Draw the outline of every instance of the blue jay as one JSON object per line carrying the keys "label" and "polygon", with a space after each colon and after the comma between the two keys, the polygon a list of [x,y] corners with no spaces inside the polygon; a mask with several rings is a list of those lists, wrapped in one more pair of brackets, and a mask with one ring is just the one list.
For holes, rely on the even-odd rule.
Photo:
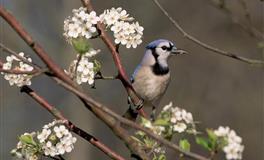
{"label": "blue jay", "polygon": [[143,107],[148,106],[152,107],[151,120],[154,120],[155,113],[156,109],[168,86],[170,81],[170,72],[168,64],[168,60],[172,55],[176,55],[188,53],[185,51],[177,48],[171,41],[163,39],[159,39],[152,42],[147,45],[145,54],[141,62],[137,67],[134,72],[131,78],[131,83],[137,94],[139,96],[144,100]]}

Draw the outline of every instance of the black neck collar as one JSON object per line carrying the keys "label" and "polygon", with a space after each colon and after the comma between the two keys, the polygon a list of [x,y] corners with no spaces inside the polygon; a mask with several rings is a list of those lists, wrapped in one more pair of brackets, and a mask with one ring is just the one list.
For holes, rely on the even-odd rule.
{"label": "black neck collar", "polygon": [[152,67],[152,72],[156,75],[160,76],[165,75],[169,73],[169,69],[170,68],[166,67],[161,66],[157,61]]}
{"label": "black neck collar", "polygon": [[152,72],[156,75],[160,76],[165,75],[169,73],[169,70],[168,66],[165,67],[158,63],[158,56],[159,56],[156,52],[155,48],[153,48],[152,50],[151,48],[152,54],[153,55],[155,59],[155,63],[156,64],[152,65]]}

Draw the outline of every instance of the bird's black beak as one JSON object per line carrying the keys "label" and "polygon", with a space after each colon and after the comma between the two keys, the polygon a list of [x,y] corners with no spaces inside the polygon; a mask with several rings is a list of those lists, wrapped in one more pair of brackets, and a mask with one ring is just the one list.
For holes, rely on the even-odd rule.
{"label": "bird's black beak", "polygon": [[171,51],[172,54],[175,55],[183,54],[187,54],[188,52],[184,50],[176,48],[177,47],[173,47]]}

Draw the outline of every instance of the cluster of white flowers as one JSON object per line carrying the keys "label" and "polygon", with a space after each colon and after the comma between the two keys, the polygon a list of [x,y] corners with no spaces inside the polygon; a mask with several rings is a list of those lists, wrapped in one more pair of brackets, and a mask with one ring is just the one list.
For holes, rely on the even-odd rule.
{"label": "cluster of white flowers", "polygon": [[[158,143],[157,142],[146,137],[145,138],[146,134],[145,133],[141,131],[137,131],[136,133],[139,137],[141,140],[141,138],[145,139],[149,139],[147,141],[143,141],[147,147],[152,148],[153,148],[153,153],[156,154],[164,154],[165,152],[165,148],[164,148]],[[142,117],[141,118],[141,125],[149,129],[154,133],[158,135],[162,135],[165,131],[165,127],[163,126],[159,126],[152,123],[151,122],[151,121],[146,119]],[[150,142],[147,142],[148,141]]]}
{"label": "cluster of white flowers", "polygon": [[142,43],[142,39],[144,27],[140,26],[138,22],[134,22],[130,23],[129,22],[134,20],[134,18],[129,16],[126,11],[121,8],[113,8],[105,10],[99,17],[94,11],[87,13],[87,9],[83,7],[78,8],[80,9],[75,9],[71,12],[73,12],[73,16],[66,18],[64,22],[64,34],[63,34],[70,43],[72,39],[75,39],[79,37],[84,37],[89,40],[97,31],[95,26],[99,21],[104,24],[113,31],[116,44],[120,44],[124,45],[128,48],[135,48]]}
{"label": "cluster of white flowers", "polygon": [[[38,160],[37,149],[33,148],[36,146],[34,146],[29,143],[30,144],[26,143],[25,143],[20,140],[17,144],[16,148],[12,150],[11,149],[11,154],[16,157],[20,159],[23,159],[21,158],[28,160]],[[34,137],[36,136],[36,132],[31,132],[33,133],[25,133],[21,136],[27,136]]]}
{"label": "cluster of white flowers", "polygon": [[87,9],[83,7],[78,8],[80,9],[75,9],[71,12],[73,12],[73,16],[71,17],[66,18],[66,19],[64,22],[64,34],[63,34],[69,42],[73,38],[84,37],[88,39],[92,37],[95,32],[97,31],[95,25],[100,19],[97,15],[96,17],[96,12],[93,11],[88,14],[87,11]]}
{"label": "cluster of white flowers", "polygon": [[41,133],[37,132],[27,133],[24,134],[19,137],[19,141],[16,148],[11,151],[11,154],[15,156],[20,159],[31,160],[38,160],[42,155],[49,156],[53,157],[58,155],[62,155],[67,152],[71,152],[74,147],[73,145],[76,141],[76,138],[72,136],[71,132],[65,127],[64,122],[65,121],[59,120],[54,120],[53,122],[48,124],[43,127]]}
{"label": "cluster of white flowers", "polygon": [[153,131],[153,133],[157,134],[158,135],[163,135],[161,134],[165,131],[165,127],[164,126],[154,125],[151,123],[151,121],[144,118],[141,119],[141,124],[145,127]]}
{"label": "cluster of white flowers", "polygon": [[113,8],[105,10],[103,14],[100,15],[101,22],[102,22],[113,31],[116,44],[120,44],[124,45],[128,48],[132,48],[131,47],[135,48],[140,44],[142,43],[142,39],[144,27],[140,26],[138,22],[128,23],[134,19],[133,17],[129,17],[129,14],[127,14],[127,11],[119,7],[120,8]]}
{"label": "cluster of white flowers", "polygon": [[[173,105],[171,101],[170,103],[163,108],[162,112],[169,112],[171,114],[170,121],[173,125],[173,131],[180,133],[185,132],[188,127],[188,125],[191,125],[193,128],[194,124],[193,117],[191,113],[186,111],[187,110],[182,109],[178,107],[173,107]],[[194,129],[193,131],[195,131]]]}
{"label": "cluster of white flowers", "polygon": [[76,141],[77,139],[74,137],[73,137],[71,133],[65,126],[62,122],[63,121],[56,121],[55,119],[55,121],[43,127],[42,132],[37,135],[37,138],[42,145],[43,143],[42,149],[45,155],[47,156],[51,156],[53,157],[57,155],[62,155],[67,152],[68,153],[72,151],[74,147],[73,145]]}
{"label": "cluster of white flowers", "polygon": [[[72,62],[69,68],[69,71],[64,71],[71,77],[75,80],[78,84],[87,83],[90,85],[94,84],[94,79],[95,75],[94,68],[94,63],[89,61],[89,58],[97,54],[97,53],[101,51],[99,50],[90,49],[89,51],[82,55],[78,55],[78,56],[82,56],[78,63],[78,61],[77,59],[73,61]],[[76,69],[76,67],[77,63],[78,65]]]}
{"label": "cluster of white flowers", "polygon": [[240,143],[242,143],[242,138],[238,136],[234,130],[232,130],[228,127],[225,127],[221,126],[216,130],[214,131],[215,135],[219,137],[222,137],[226,139],[227,143],[223,148],[223,152],[224,151],[226,155],[226,159],[231,160],[237,160],[242,159],[242,154],[244,150],[244,146]]}
{"label": "cluster of white flowers", "polygon": [[[2,68],[6,70],[11,70],[26,71],[32,71],[34,68],[31,66],[23,62],[13,55],[6,57],[6,63],[4,63]],[[1,72],[1,74],[3,74],[5,79],[6,79],[12,87],[12,85],[16,85],[19,87],[23,86],[24,85],[31,85],[31,81],[32,75],[24,74],[14,74]],[[31,58],[27,58],[25,57],[23,52],[20,52],[19,55],[25,58],[30,62],[32,62],[32,60]]]}

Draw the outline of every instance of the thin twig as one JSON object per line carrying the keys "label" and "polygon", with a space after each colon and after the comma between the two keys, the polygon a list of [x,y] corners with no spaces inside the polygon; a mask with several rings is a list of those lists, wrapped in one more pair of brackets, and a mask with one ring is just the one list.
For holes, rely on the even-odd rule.
{"label": "thin twig", "polygon": [[201,41],[196,38],[192,36],[183,29],[176,20],[174,20],[164,8],[159,2],[158,0],[152,0],[156,5],[168,19],[172,22],[176,29],[180,31],[183,35],[186,38],[197,44],[202,47],[208,50],[212,51],[212,53],[214,53],[229,57],[246,63],[254,65],[259,65],[263,66],[264,65],[264,61],[252,59],[246,58],[235,54],[230,52],[219,49]]}
{"label": "thin twig", "polygon": [[12,50],[6,46],[2,43],[0,43],[0,48],[7,53],[14,56],[23,62],[29,65],[34,67],[35,68],[41,68],[40,66],[34,63],[29,61],[29,60],[22,56],[21,56],[16,52]]}
{"label": "thin twig", "polygon": [[226,14],[230,16],[233,23],[239,25],[243,30],[247,32],[252,36],[253,36],[261,40],[263,40],[264,38],[264,34],[257,30],[252,24],[252,20],[248,9],[245,2],[246,1],[242,2],[244,0],[239,0],[241,5],[245,12],[245,17],[248,21],[248,25],[246,25],[233,14],[232,10],[229,9],[226,5],[226,3],[221,3],[224,2],[225,2],[225,0],[221,0],[218,4],[217,1],[211,0],[209,0],[211,5],[217,8],[222,10]]}
{"label": "thin twig", "polygon": [[110,157],[114,159],[120,160],[124,160],[125,158],[116,153],[101,142],[93,136],[84,131],[76,126],[74,124],[64,117],[64,115],[55,107],[48,103],[49,102],[35,92],[34,90],[27,86],[23,86],[21,89],[21,92],[23,92],[29,95],[30,96],[44,108],[48,111],[57,119],[65,121],[65,123],[70,130],[86,140],[96,147],[102,151]]}
{"label": "thin twig", "polygon": [[58,79],[58,84],[62,86],[66,89],[77,95],[77,96],[81,98],[86,102],[88,103],[89,107],[93,106],[98,109],[99,109],[104,112],[107,113],[116,119],[120,122],[135,129],[140,130],[144,132],[149,136],[157,141],[170,148],[178,152],[184,153],[183,154],[187,157],[188,157],[199,160],[210,160],[205,157],[198,155],[198,154],[182,150],[180,147],[175,144],[172,143],[160,136],[155,134],[150,130],[137,124],[134,122],[120,116],[111,110],[107,107],[100,103],[96,101],[82,92],[77,89]]}
{"label": "thin twig", "polygon": [[[101,33],[100,37],[106,45],[111,52],[116,68],[117,66],[118,72],[118,77],[116,78],[120,79],[125,88],[133,103],[134,104],[137,106],[141,105],[143,102],[139,96],[137,95],[132,86],[125,70],[121,62],[118,51],[117,47],[113,44],[110,37],[106,33],[104,25],[100,23],[98,23],[97,26],[97,31]],[[81,0],[83,4],[87,9],[90,12],[94,10],[90,0]]]}
{"label": "thin twig", "polygon": [[4,73],[15,74],[25,74],[35,76],[37,76],[43,73],[48,71],[47,69],[39,70],[35,69],[31,71],[23,71],[15,69],[9,69],[11,70],[7,69],[0,68],[0,72]]}
{"label": "thin twig", "polygon": [[244,11],[244,15],[250,26],[252,26],[252,19],[250,13],[250,12],[247,5],[245,0],[238,0],[238,1],[241,5]]}
{"label": "thin twig", "polygon": [[[0,6],[0,14],[19,34],[32,48],[49,68],[53,73],[54,71],[54,76],[58,76],[60,78],[53,77],[53,79],[56,79],[58,83],[73,93],[80,97],[82,101],[84,101],[86,106],[93,111],[93,113],[106,123],[114,132],[117,136],[121,138],[129,147],[132,151],[143,159],[149,159],[146,154],[142,151],[140,146],[138,145],[136,141],[131,138],[126,131],[120,127],[115,119],[136,129],[141,130],[147,134],[154,139],[171,148],[184,154],[188,157],[195,159],[202,160],[209,160],[204,157],[194,153],[184,151],[176,145],[155,134],[151,131],[147,129],[142,127],[137,124],[122,117],[110,110],[105,106],[85,94],[78,88],[74,85],[70,78],[67,77],[63,72],[48,56],[44,51],[41,46],[35,43],[28,34],[10,13],[7,12],[4,8]],[[121,64],[119,57],[115,50],[114,46],[108,38],[104,38],[104,40],[108,46],[112,48],[111,51],[114,52],[113,56],[116,64],[119,69],[119,77],[121,74],[122,78],[120,78],[123,83],[128,88],[128,92],[130,95],[129,90],[135,94]],[[89,0],[84,1],[89,3]]]}
{"label": "thin twig", "polygon": [[[9,24],[19,35],[35,52],[42,60],[47,66],[53,74],[54,77],[58,77],[61,81],[66,83],[70,86],[75,88],[76,86],[69,76],[67,76],[61,68],[53,61],[39,44],[35,42],[22,26],[19,23],[14,16],[1,6],[0,7],[0,16],[4,18]],[[117,122],[113,118],[104,112],[99,109],[94,107],[95,106],[90,106],[90,108],[97,117],[104,121],[104,123],[108,125],[116,135],[126,143],[130,150],[134,153],[138,155],[143,159],[149,159],[146,154],[142,151],[140,146],[138,145],[136,141],[131,138],[128,133],[124,129],[117,125],[116,126]],[[128,79],[122,81],[122,82],[127,84],[127,82],[129,86],[131,86],[128,80]],[[124,72],[120,72],[119,74],[124,74]],[[119,67],[123,67],[119,63]],[[128,87],[128,89],[130,89],[131,90],[132,89]]]}
{"label": "thin twig", "polygon": [[95,76],[94,78],[98,80],[100,79],[103,80],[113,80],[117,79],[117,76],[105,76],[100,72],[98,72]]}
{"label": "thin twig", "polygon": [[[110,120],[108,120],[112,118],[105,114],[105,112],[100,112],[100,110],[92,109],[92,107],[88,107],[91,111],[110,126],[112,126],[115,130],[114,132],[118,135],[124,139],[126,139],[125,142],[129,145],[127,146],[135,146],[134,148],[137,150],[139,150],[139,147],[134,145],[136,144],[133,142],[132,141],[130,137],[126,132],[126,131],[121,128],[117,125],[116,124],[117,122]],[[58,84],[64,83],[64,82],[56,77],[52,74],[48,72],[45,72],[46,75],[53,78]],[[13,51],[14,54],[18,54],[17,53],[9,48],[6,49],[10,49],[8,50]],[[2,67],[2,63],[3,64],[0,60],[0,67]],[[66,85],[68,84],[63,84]],[[25,61],[27,61],[26,59]],[[39,67],[38,69],[40,69]],[[129,147],[131,148],[133,147]],[[132,150],[134,149],[130,149]],[[118,127],[120,128],[117,128]]]}
{"label": "thin twig", "polygon": [[44,49],[35,41],[33,39],[27,32],[20,24],[12,14],[7,11],[4,7],[0,5],[0,16],[15,30],[18,34],[32,49],[47,66],[58,78],[62,79],[69,84],[72,84],[72,81],[70,77],[66,75],[64,71],[58,66],[56,64],[48,55]]}

